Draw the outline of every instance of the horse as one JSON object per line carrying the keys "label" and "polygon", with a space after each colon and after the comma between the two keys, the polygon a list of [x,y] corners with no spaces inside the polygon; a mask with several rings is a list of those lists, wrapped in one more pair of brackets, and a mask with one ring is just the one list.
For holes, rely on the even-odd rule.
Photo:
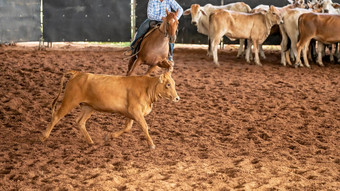
{"label": "horse", "polygon": [[178,9],[176,12],[169,12],[166,9],[166,15],[168,16],[162,18],[163,21],[160,26],[158,26],[149,32],[145,35],[143,41],[141,42],[140,49],[130,58],[128,67],[127,76],[131,75],[137,66],[144,64],[149,65],[149,68],[145,75],[150,75],[157,67],[166,68],[172,71],[173,63],[168,61],[169,47],[169,42],[172,43],[176,42],[178,25],[179,23],[177,17],[178,13]]}

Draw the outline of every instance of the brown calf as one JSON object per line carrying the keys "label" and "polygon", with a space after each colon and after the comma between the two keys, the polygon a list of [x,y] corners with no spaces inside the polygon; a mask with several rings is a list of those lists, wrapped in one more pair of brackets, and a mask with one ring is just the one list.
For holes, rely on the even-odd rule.
{"label": "brown calf", "polygon": [[94,111],[108,112],[113,113],[119,113],[127,117],[125,129],[124,129],[113,134],[114,137],[118,137],[125,132],[129,132],[135,120],[141,127],[147,139],[148,143],[151,148],[156,148],[148,132],[148,126],[144,117],[150,113],[154,102],[163,97],[176,102],[180,100],[175,88],[175,83],[171,76],[170,71],[158,77],[138,76],[132,76],[128,77],[107,75],[98,75],[73,71],[69,71],[73,75],[66,85],[65,90],[64,97],[61,105],[57,112],[55,112],[55,106],[63,87],[63,83],[64,75],[61,81],[61,85],[59,93],[52,104],[52,119],[50,124],[42,134],[41,140],[43,141],[48,138],[53,128],[57,123],[61,119],[75,107],[81,103],[81,113],[77,121],[81,131],[89,144],[94,144],[86,129],[85,124],[86,122]]}
{"label": "brown calf", "polygon": [[[303,50],[303,54],[304,64],[308,67],[310,67],[307,56],[307,52],[308,46],[311,40],[314,39],[323,43],[324,44],[330,44],[335,43],[340,41],[340,15],[329,14],[317,13],[304,13],[299,18],[299,40],[297,44],[297,58],[300,58],[302,48]],[[299,67],[299,59],[296,59],[295,67]]]}

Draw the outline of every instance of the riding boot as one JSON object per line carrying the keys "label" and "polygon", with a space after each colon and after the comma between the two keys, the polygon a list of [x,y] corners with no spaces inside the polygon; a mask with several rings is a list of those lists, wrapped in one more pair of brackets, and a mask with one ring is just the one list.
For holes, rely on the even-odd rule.
{"label": "riding boot", "polygon": [[173,56],[174,44],[175,43],[169,43],[169,56],[168,60],[173,63],[174,66]]}

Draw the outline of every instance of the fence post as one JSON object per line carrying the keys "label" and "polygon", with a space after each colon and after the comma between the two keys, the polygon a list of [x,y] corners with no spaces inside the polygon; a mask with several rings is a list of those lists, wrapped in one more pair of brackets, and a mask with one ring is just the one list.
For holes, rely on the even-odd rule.
{"label": "fence post", "polygon": [[[220,49],[224,49],[223,35],[222,38],[220,42]],[[224,0],[221,0],[221,5],[224,5]]]}
{"label": "fence post", "polygon": [[40,33],[41,37],[40,35],[39,45],[39,49],[40,49],[44,48],[44,44],[43,33],[43,0],[40,0],[41,5],[40,6]]}
{"label": "fence post", "polygon": [[131,0],[131,41],[133,40],[136,32],[136,0]]}

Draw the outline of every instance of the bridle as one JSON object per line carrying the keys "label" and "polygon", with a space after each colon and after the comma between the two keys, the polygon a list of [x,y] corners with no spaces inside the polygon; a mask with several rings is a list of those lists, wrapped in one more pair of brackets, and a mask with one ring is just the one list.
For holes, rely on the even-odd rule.
{"label": "bridle", "polygon": [[160,27],[158,27],[158,30],[165,35],[164,36],[164,37],[168,37],[169,39],[173,38],[176,39],[178,34],[178,26],[177,28],[174,36],[170,36],[168,33],[168,23],[167,19],[165,23],[164,21],[164,31],[162,31]]}

